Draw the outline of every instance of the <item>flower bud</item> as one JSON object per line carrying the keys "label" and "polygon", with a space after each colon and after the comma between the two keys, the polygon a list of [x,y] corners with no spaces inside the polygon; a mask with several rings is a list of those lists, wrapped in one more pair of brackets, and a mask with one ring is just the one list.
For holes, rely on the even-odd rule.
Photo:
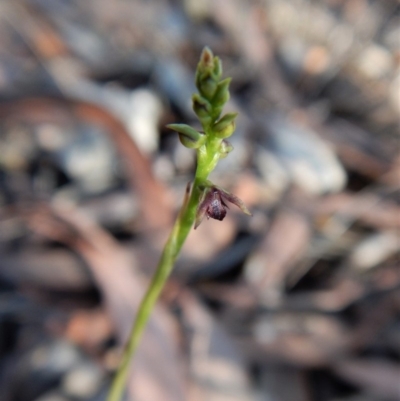
{"label": "flower bud", "polygon": [[214,65],[213,72],[213,76],[216,81],[218,81],[221,79],[222,73],[222,64],[220,59],[218,58],[220,57],[215,56],[214,59]]}
{"label": "flower bud", "polygon": [[227,78],[219,82],[216,92],[212,100],[212,104],[217,107],[218,106],[222,106],[228,101],[230,96],[229,91],[229,85],[231,81],[231,78]]}
{"label": "flower bud", "polygon": [[211,104],[203,97],[196,93],[192,95],[193,108],[195,112],[198,117],[204,117],[208,116],[211,112],[212,108]]}
{"label": "flower bud", "polygon": [[211,50],[208,46],[205,46],[201,54],[199,63],[198,68],[203,69],[213,69],[214,67],[214,60],[215,58]]}
{"label": "flower bud", "polygon": [[218,57],[214,57],[212,51],[207,47],[205,47],[202,52],[196,71],[196,78],[195,80],[196,86],[201,94],[202,95],[209,100],[211,100],[215,94],[217,89],[217,86],[222,74],[222,65],[220,60]]}
{"label": "flower bud", "polygon": [[184,124],[168,124],[167,127],[177,132],[178,132],[181,143],[187,148],[196,149],[202,146],[205,142],[206,136],[188,125]]}
{"label": "flower bud", "polygon": [[209,100],[211,100],[215,94],[217,89],[218,82],[213,77],[211,73],[207,73],[209,74],[204,74],[203,77],[199,77],[198,81],[196,84],[198,89],[201,94],[202,95]]}
{"label": "flower bud", "polygon": [[218,138],[227,138],[232,135],[234,131],[236,126],[235,119],[237,117],[238,113],[229,113],[225,115],[214,125],[213,130]]}
{"label": "flower bud", "polygon": [[200,121],[203,125],[208,125],[211,123],[212,119],[211,115],[212,109],[212,107],[210,103],[203,97],[198,94],[193,94],[192,99],[193,105],[193,109],[198,117]]}
{"label": "flower bud", "polygon": [[219,151],[220,153],[220,158],[222,159],[224,158],[234,149],[231,143],[225,140],[223,140],[220,145]]}

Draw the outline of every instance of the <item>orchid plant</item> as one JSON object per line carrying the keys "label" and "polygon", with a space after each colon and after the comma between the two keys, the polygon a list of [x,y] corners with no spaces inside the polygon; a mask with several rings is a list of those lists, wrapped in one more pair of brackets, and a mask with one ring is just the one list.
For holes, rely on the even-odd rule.
{"label": "orchid plant", "polygon": [[230,99],[229,88],[231,78],[222,79],[222,64],[219,58],[213,55],[210,49],[206,47],[202,52],[199,62],[197,66],[195,81],[198,92],[192,95],[193,108],[202,126],[201,132],[186,124],[171,124],[167,126],[178,133],[180,141],[184,146],[197,151],[197,166],[193,184],[188,184],[184,201],[168,240],[165,246],[155,274],[141,303],[125,350],[122,359],[111,386],[107,401],[120,401],[125,387],[130,364],[152,310],[173,268],[176,259],[193,225],[195,230],[205,217],[219,220],[223,220],[227,212],[228,202],[237,206],[246,214],[251,215],[249,211],[239,198],[208,180],[208,176],[215,168],[220,159],[225,158],[233,149],[232,145],[226,139],[234,133],[237,113],[228,113],[221,116],[224,105]]}

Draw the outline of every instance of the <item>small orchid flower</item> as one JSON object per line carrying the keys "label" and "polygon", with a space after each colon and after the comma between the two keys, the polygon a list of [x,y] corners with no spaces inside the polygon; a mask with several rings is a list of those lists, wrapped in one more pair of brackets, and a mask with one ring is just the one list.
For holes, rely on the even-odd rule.
{"label": "small orchid flower", "polygon": [[211,185],[205,186],[202,198],[196,212],[195,229],[199,226],[205,215],[207,219],[212,218],[221,221],[225,218],[228,208],[227,201],[237,206],[247,215],[251,215],[251,213],[240,199],[234,195],[223,189],[210,183]]}

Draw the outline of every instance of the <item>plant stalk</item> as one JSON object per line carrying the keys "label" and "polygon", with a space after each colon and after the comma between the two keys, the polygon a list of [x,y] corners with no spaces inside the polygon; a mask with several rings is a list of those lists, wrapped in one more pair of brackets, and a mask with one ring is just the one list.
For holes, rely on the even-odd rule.
{"label": "plant stalk", "polygon": [[[121,401],[126,384],[130,365],[148,320],[156,302],[173,268],[175,262],[193,224],[195,219],[196,210],[201,193],[198,188],[198,179],[196,178],[189,198],[183,205],[181,210],[175,222],[174,226],[162,253],[157,269],[153,277],[149,287],[141,303],[125,349],[121,361],[114,378],[106,401]],[[201,172],[202,168],[197,171]]]}

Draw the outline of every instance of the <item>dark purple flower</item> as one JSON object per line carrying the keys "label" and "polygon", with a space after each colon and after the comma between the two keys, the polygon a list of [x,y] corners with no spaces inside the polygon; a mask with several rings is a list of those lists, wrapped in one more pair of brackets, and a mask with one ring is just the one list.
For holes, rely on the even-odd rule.
{"label": "dark purple flower", "polygon": [[224,219],[229,208],[226,202],[229,202],[234,204],[238,207],[246,214],[251,215],[251,214],[244,204],[239,198],[223,189],[213,185],[205,187],[201,201],[198,207],[196,215],[196,219],[194,228],[196,229],[200,224],[205,216],[221,221]]}

